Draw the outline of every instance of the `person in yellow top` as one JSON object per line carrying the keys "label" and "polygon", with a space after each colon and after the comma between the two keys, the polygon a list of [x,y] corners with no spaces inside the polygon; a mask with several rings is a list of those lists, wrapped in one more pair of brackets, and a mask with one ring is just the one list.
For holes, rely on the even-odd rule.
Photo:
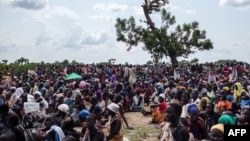
{"label": "person in yellow top", "polygon": [[201,101],[198,106],[198,108],[199,112],[204,111],[205,111],[206,107],[207,104],[210,103],[210,100],[208,96],[207,97],[205,93],[205,97],[203,94],[203,96],[200,101]]}

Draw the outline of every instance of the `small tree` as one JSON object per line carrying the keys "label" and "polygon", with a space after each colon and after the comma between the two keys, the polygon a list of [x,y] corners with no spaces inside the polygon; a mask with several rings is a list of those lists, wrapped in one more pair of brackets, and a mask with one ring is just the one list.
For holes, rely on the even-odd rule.
{"label": "small tree", "polygon": [[6,59],[2,60],[2,61],[6,66],[8,61],[9,60],[4,60]]}
{"label": "small tree", "polygon": [[[180,57],[188,58],[189,55],[195,53],[196,50],[202,51],[205,50],[209,50],[213,48],[213,44],[210,40],[206,38],[206,31],[199,29],[199,23],[195,21],[191,23],[185,23],[182,25],[177,25],[173,31],[170,31],[170,27],[176,23],[175,17],[170,14],[166,9],[162,8],[164,5],[168,3],[168,0],[144,0],[142,6],[146,20],[141,22],[146,23],[147,27],[137,26],[134,17],[132,16],[128,19],[123,19],[117,18],[115,26],[116,27],[117,41],[125,42],[128,46],[127,51],[131,50],[132,46],[137,46],[139,42],[144,44],[143,49],[147,51],[151,54],[154,59],[155,63],[157,64],[161,58],[166,57],[170,57],[171,62],[173,66],[178,65],[178,61],[177,58]],[[152,20],[150,16],[153,12],[160,12],[162,22],[161,27],[156,27],[155,23]]]}
{"label": "small tree", "polygon": [[108,60],[109,64],[114,64],[116,61],[116,59],[112,58]]}

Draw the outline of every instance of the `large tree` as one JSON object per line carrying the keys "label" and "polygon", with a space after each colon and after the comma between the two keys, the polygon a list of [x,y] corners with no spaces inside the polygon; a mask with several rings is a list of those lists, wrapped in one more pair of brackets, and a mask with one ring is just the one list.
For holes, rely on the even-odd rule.
{"label": "large tree", "polygon": [[[201,51],[205,50],[209,50],[213,48],[213,44],[210,40],[206,38],[206,30],[199,30],[199,23],[195,21],[190,23],[185,23],[182,25],[178,25],[170,31],[170,27],[176,24],[175,16],[172,16],[164,7],[168,2],[168,0],[144,0],[142,6],[146,21],[139,20],[143,23],[146,23],[147,26],[137,25],[133,16],[128,19],[117,18],[115,26],[116,27],[117,41],[125,42],[128,47],[128,52],[134,46],[138,46],[139,42],[140,43],[144,44],[143,50],[148,51],[152,56],[157,65],[158,61],[164,57],[169,57],[173,66],[179,65],[177,58],[180,57],[188,58],[189,55],[194,53],[198,50]],[[159,12],[161,15],[161,21],[162,19],[161,27],[157,27],[153,21],[151,17],[153,12]]]}

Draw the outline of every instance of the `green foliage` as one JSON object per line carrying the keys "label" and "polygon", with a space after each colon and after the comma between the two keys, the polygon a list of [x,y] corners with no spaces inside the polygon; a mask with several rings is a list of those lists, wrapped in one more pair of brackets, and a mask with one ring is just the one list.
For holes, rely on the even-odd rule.
{"label": "green foliage", "polygon": [[214,63],[219,64],[223,64],[223,65],[229,62],[234,62],[232,63],[240,62],[234,59],[232,60],[226,59],[228,60],[219,60]]}
{"label": "green foliage", "polygon": [[198,63],[199,61],[199,59],[197,58],[195,58],[190,61],[191,64]]}
{"label": "green foliage", "polygon": [[[177,25],[174,29],[173,31],[170,31],[170,27],[174,26],[176,22],[175,17],[176,16],[172,16],[170,12],[163,8],[161,8],[162,5],[158,3],[163,1],[160,0],[153,1],[148,1],[142,5],[144,12],[146,21],[142,23],[146,23],[148,27],[144,29],[141,25],[137,25],[133,16],[128,19],[123,19],[117,18],[115,26],[116,27],[117,41],[124,42],[128,47],[127,51],[131,50],[132,46],[136,46],[140,43],[144,44],[143,50],[148,51],[152,58],[154,58],[155,63],[164,57],[170,57],[172,65],[174,64],[178,64],[177,57],[181,57],[188,58],[189,55],[195,53],[196,49],[200,51],[213,49],[213,44],[210,39],[206,39],[206,31],[199,29],[199,23],[196,21],[189,23],[185,23],[182,25]],[[152,20],[151,21],[150,15],[152,11],[160,13],[162,22],[161,27],[156,27]],[[169,1],[164,1],[163,6],[167,2]]]}
{"label": "green foliage", "polygon": [[6,65],[2,63],[0,63],[0,71],[2,72],[6,72]]}

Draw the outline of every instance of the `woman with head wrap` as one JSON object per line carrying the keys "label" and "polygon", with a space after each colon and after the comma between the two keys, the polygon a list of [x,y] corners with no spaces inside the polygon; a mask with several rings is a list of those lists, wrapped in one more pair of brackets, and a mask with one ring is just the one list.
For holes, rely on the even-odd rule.
{"label": "woman with head wrap", "polygon": [[208,97],[207,96],[203,96],[205,97],[202,97],[200,101],[201,101],[198,106],[199,113],[200,112],[205,111],[206,106],[209,102],[210,104],[210,101]]}
{"label": "woman with head wrap", "polygon": [[205,123],[203,119],[198,115],[199,113],[199,112],[195,104],[193,104],[188,106],[188,114],[190,115],[189,118],[191,124],[190,125],[190,131],[193,135],[196,138],[194,139],[202,140],[200,139],[205,139],[207,137],[206,134]]}
{"label": "woman with head wrap", "polygon": [[222,124],[215,124],[217,125],[213,125],[212,127],[209,135],[210,141],[224,141],[224,125]]}
{"label": "woman with head wrap", "polygon": [[225,125],[235,125],[237,120],[236,116],[231,112],[230,111],[226,111],[224,112],[223,112],[218,121],[218,123],[224,124]]}
{"label": "woman with head wrap", "polygon": [[233,94],[234,100],[237,101],[238,101],[238,100],[241,96],[243,91],[244,93],[245,91],[243,88],[242,84],[240,82],[236,82],[234,85]]}

